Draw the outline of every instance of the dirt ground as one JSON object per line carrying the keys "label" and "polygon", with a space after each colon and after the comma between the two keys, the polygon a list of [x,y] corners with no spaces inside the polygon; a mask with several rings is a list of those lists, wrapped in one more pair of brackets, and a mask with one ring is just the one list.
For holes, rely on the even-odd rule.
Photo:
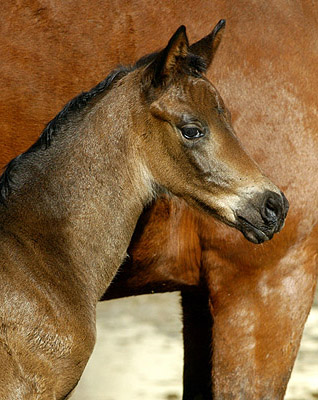
{"label": "dirt ground", "polygon": [[[182,396],[182,374],[183,358],[179,296],[176,292],[171,294],[144,296],[107,302],[98,305],[97,330],[98,338],[94,353],[71,400],[150,400],[180,400]],[[290,381],[285,399],[292,400],[311,400],[318,399],[318,307],[316,302],[307,322],[300,352]]]}

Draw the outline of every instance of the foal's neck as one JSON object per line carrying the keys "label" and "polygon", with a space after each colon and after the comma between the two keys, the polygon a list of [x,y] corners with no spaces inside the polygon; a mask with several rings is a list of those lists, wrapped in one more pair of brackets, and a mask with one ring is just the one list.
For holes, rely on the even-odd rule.
{"label": "foal's neck", "polygon": [[53,268],[64,269],[89,289],[91,298],[96,296],[96,301],[103,294],[126,255],[126,250],[139,217],[145,204],[152,198],[152,182],[139,152],[138,136],[134,137],[134,127],[130,111],[136,104],[136,99],[131,98],[127,99],[125,94],[127,90],[119,85],[108,94],[83,115],[77,117],[57,134],[49,148],[38,151],[21,161],[21,167],[25,172],[20,185],[10,198],[8,204],[12,229],[16,228],[18,234],[26,240],[31,238],[33,246],[38,247],[40,254],[35,250],[35,264],[38,256]]}

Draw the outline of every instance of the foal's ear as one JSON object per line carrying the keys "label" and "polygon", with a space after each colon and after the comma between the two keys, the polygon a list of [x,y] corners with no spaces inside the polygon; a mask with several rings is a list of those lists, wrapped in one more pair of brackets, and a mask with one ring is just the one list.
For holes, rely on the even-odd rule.
{"label": "foal's ear", "polygon": [[218,22],[218,23],[210,34],[190,46],[190,52],[195,55],[199,56],[203,59],[205,63],[207,68],[209,67],[213,59],[217,49],[221,41],[225,28],[226,21],[223,19]]}
{"label": "foal's ear", "polygon": [[145,72],[145,76],[146,80],[150,80],[153,86],[157,87],[167,83],[174,74],[182,69],[182,65],[185,61],[188,55],[189,51],[189,45],[185,26],[181,25],[178,29],[174,34],[169,41],[167,45],[163,50],[159,52],[153,62],[149,66]]}

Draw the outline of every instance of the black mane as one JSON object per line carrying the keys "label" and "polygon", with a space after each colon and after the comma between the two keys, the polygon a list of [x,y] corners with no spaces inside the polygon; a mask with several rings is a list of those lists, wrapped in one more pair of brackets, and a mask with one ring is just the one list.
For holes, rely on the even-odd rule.
{"label": "black mane", "polygon": [[[132,66],[127,67],[121,66],[111,72],[107,77],[88,92],[83,92],[68,102],[62,110],[49,122],[36,142],[24,152],[12,160],[7,164],[3,173],[0,177],[0,204],[5,204],[8,196],[10,192],[13,181],[14,172],[22,158],[42,149],[47,149],[50,145],[54,136],[59,132],[61,127],[76,113],[80,112],[98,96],[111,88],[113,84],[132,71],[143,66],[150,64],[157,58],[158,52],[154,52],[141,58]],[[186,65],[186,73],[196,76],[200,75],[205,69],[204,61],[199,57],[189,53]]]}

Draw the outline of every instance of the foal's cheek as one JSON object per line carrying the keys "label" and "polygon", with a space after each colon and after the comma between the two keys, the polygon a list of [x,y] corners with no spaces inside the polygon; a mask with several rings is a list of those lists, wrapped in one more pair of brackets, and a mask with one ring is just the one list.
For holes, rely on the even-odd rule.
{"label": "foal's cheek", "polygon": [[201,181],[205,182],[207,190],[212,190],[217,187],[221,188],[225,188],[229,186],[231,180],[230,178],[230,172],[227,166],[212,156],[213,154],[213,149],[209,148],[208,149],[200,147],[192,149],[188,154],[189,164],[194,170],[197,177]]}
{"label": "foal's cheek", "polygon": [[212,175],[212,172],[214,168],[214,162],[209,159],[208,154],[206,150],[201,148],[193,148],[188,151],[188,156],[190,165],[191,165],[200,177],[200,178],[204,178],[208,180]]}

